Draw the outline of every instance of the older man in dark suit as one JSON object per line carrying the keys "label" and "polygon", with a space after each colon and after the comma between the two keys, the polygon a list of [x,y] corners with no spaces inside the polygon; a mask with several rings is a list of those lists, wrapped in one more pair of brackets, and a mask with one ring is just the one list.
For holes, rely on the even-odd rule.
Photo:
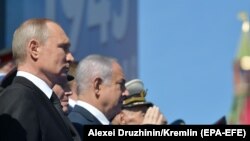
{"label": "older man in dark suit", "polygon": [[76,75],[77,85],[79,91],[78,96],[78,100],[75,106],[69,115],[70,120],[74,123],[78,130],[80,135],[83,137],[83,129],[84,125],[106,125],[110,124],[110,121],[121,109],[123,99],[128,95],[128,91],[126,90],[125,83],[125,77],[123,71],[121,67],[116,60],[112,58],[99,55],[89,55],[80,62],[78,66]]}
{"label": "older man in dark suit", "polygon": [[17,75],[12,84],[3,91],[0,95],[0,126],[1,132],[0,140],[6,140],[49,141],[53,141],[57,140],[64,141],[69,141],[73,140],[69,130],[58,112],[51,101],[54,101],[52,88],[61,78],[66,78],[69,67],[69,65],[74,59],[72,55],[69,51],[70,44],[69,39],[61,27],[56,23],[47,19],[30,19],[25,22],[15,31],[12,44],[13,56],[16,62],[18,71]]}

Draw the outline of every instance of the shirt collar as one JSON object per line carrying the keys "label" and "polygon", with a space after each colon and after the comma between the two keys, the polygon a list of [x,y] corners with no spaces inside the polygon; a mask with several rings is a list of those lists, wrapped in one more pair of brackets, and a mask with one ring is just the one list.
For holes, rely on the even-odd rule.
{"label": "shirt collar", "polygon": [[69,97],[68,102],[71,107],[74,107],[76,103],[76,101],[70,98]]}
{"label": "shirt collar", "polygon": [[44,93],[45,93],[45,94],[50,100],[53,91],[52,90],[45,82],[46,81],[44,81],[36,76],[30,73],[22,71],[18,71],[16,76],[21,76],[26,78],[32,82],[34,84]]}
{"label": "shirt collar", "polygon": [[104,125],[109,125],[110,123],[109,121],[102,112],[95,107],[91,105],[90,104],[83,101],[78,100],[76,104],[77,105],[78,105],[86,109],[92,114]]}

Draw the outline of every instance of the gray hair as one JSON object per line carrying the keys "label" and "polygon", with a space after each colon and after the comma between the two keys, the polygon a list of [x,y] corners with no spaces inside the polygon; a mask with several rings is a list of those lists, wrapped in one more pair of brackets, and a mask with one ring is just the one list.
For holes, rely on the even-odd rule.
{"label": "gray hair", "polygon": [[19,27],[18,27],[14,33],[13,37],[12,46],[13,57],[15,60],[17,64],[23,63],[27,55],[26,48],[27,45],[31,39],[33,39],[37,40],[42,44],[44,44],[48,38],[49,34],[48,28],[47,25],[48,22],[54,22],[48,19],[30,19],[25,22]]}
{"label": "gray hair", "polygon": [[111,82],[112,78],[112,63],[116,62],[117,61],[113,58],[108,57],[94,54],[95,55],[90,55],[84,58],[79,64],[77,68],[76,74],[77,88],[78,94],[79,94],[83,91],[87,90],[90,87],[91,81],[94,77],[100,77],[103,81],[103,83],[108,84]]}

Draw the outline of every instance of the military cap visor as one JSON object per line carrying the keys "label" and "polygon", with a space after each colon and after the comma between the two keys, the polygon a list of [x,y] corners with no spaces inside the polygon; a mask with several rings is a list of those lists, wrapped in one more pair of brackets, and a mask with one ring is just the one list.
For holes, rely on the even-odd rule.
{"label": "military cap visor", "polygon": [[126,83],[125,85],[129,93],[129,95],[124,99],[122,107],[123,109],[125,108],[129,108],[137,106],[145,105],[149,107],[153,106],[153,103],[149,102],[146,101],[145,97],[147,93],[148,92],[144,89],[144,85],[142,81],[138,79],[133,79],[135,80],[132,80]]}

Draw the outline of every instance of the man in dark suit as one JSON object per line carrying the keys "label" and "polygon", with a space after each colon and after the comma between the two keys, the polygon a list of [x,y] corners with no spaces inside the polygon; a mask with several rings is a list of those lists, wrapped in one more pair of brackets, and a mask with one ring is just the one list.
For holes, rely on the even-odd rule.
{"label": "man in dark suit", "polygon": [[[55,84],[53,88],[54,94],[55,92],[56,97],[54,97],[53,102],[51,97],[51,100],[54,106],[57,110],[64,121],[64,122],[69,130],[70,130],[71,136],[74,140],[75,141],[79,141],[81,140],[79,135],[77,131],[67,116],[68,112],[68,98],[71,92],[71,91],[67,83],[75,79],[74,78],[74,77],[70,75],[67,75],[67,79],[63,78],[65,79],[60,80],[60,84]],[[17,73],[17,69],[15,68],[11,70],[4,78],[1,84],[1,86],[3,89],[9,86],[13,81]]]}
{"label": "man in dark suit", "polygon": [[78,91],[78,100],[75,106],[69,115],[70,119],[76,127],[81,137],[83,137],[83,125],[93,125],[99,124],[106,125],[110,124],[110,120],[121,110],[122,102],[124,98],[128,93],[125,86],[125,80],[123,71],[121,67],[116,60],[112,58],[99,55],[89,55],[80,62],[77,69],[76,76],[77,85]]}
{"label": "man in dark suit", "polygon": [[58,99],[58,101],[55,101],[54,104],[61,115],[63,117],[64,121],[69,129],[70,129],[71,134],[74,140],[75,141],[80,141],[81,139],[77,131],[71,122],[68,118],[67,115],[68,115],[69,101],[69,96],[72,95],[72,92],[69,86],[68,82],[73,81],[74,79],[74,77],[68,74],[67,79],[62,79],[60,82],[60,83],[54,85],[53,90],[56,95],[57,95]]}
{"label": "man in dark suit", "polygon": [[69,130],[58,112],[51,101],[53,93],[52,88],[60,79],[68,77],[67,76],[69,65],[74,59],[72,55],[69,51],[70,44],[69,39],[61,27],[56,23],[48,19],[30,19],[25,22],[15,31],[12,44],[13,56],[17,65],[18,72],[16,77],[10,86],[7,87],[0,95],[0,140],[4,140],[45,141],[52,141],[56,140],[65,141],[69,141],[73,140]]}
{"label": "man in dark suit", "polygon": [[54,87],[52,88],[54,92],[57,96],[60,101],[61,108],[64,114],[67,115],[68,115],[69,103],[69,96],[72,95],[72,91],[69,85],[69,82],[74,80],[74,77],[72,75],[68,75],[67,78],[68,79],[62,79],[60,82],[60,83],[54,85]]}

